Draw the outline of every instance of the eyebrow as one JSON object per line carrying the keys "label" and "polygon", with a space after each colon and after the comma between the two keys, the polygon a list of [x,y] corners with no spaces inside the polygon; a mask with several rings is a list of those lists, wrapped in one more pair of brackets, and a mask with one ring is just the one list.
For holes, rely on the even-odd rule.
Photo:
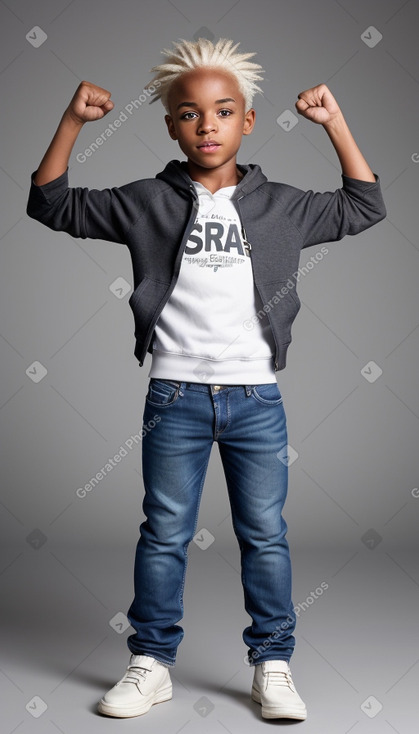
{"label": "eyebrow", "polygon": [[[198,103],[185,101],[179,104],[176,109],[178,110],[182,107],[196,107],[199,105],[197,104]],[[232,98],[224,98],[215,101],[215,104],[221,104],[229,102],[233,102],[237,101]]]}

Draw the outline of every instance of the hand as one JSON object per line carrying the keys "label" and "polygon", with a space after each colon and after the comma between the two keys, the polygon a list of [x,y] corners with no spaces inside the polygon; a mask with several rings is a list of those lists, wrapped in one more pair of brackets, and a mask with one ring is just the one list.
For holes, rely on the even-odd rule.
{"label": "hand", "polygon": [[295,106],[299,114],[316,123],[326,125],[341,115],[341,111],[333,95],[325,84],[321,84],[304,91],[298,95],[298,100]]}
{"label": "hand", "polygon": [[111,93],[104,89],[94,85],[86,81],[82,81],[76,91],[66,111],[66,112],[76,123],[81,125],[87,122],[101,119],[114,108],[114,104],[110,99]]}

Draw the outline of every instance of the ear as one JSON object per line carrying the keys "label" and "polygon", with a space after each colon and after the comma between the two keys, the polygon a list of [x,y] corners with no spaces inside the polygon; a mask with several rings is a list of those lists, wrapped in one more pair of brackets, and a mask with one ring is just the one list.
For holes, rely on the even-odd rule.
{"label": "ear", "polygon": [[256,113],[254,108],[250,108],[245,114],[243,126],[243,135],[249,135],[252,131],[254,127],[255,123]]}
{"label": "ear", "polygon": [[178,140],[175,128],[172,117],[166,113],[165,118],[164,117],[167,126],[170,137],[174,140]]}

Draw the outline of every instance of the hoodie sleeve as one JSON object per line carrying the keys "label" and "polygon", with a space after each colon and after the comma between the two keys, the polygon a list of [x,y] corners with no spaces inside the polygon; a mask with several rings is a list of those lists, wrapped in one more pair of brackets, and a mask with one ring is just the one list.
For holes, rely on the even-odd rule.
{"label": "hoodie sleeve", "polygon": [[44,224],[52,230],[66,232],[74,237],[100,239],[125,244],[125,232],[140,215],[138,203],[133,195],[133,184],[128,184],[122,187],[100,190],[68,186],[68,168],[61,176],[43,185],[38,186],[33,181],[36,171],[31,174],[31,184],[26,211],[29,216]]}
{"label": "hoodie sleeve", "polygon": [[310,191],[303,192],[301,197],[296,197],[288,212],[290,217],[302,235],[303,241],[303,248],[321,243],[340,240],[346,235],[355,235],[367,229],[385,218],[386,210],[381,191],[379,178],[375,173],[376,182],[369,182],[351,178],[342,174],[343,187],[333,192],[322,193]]}

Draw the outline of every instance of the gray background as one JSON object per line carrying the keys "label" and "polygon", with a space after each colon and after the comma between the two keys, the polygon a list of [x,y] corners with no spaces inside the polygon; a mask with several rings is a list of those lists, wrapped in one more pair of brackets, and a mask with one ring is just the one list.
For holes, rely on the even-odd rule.
{"label": "gray background", "polygon": [[[2,134],[0,250],[1,366],[0,407],[2,483],[0,588],[3,632],[1,669],[2,731],[11,733],[138,730],[244,732],[282,723],[261,721],[259,706],[250,702],[251,673],[245,665],[241,630],[249,622],[243,607],[238,554],[217,447],[213,450],[197,526],[212,543],[192,542],[185,598],[184,637],[173,674],[175,698],[138,721],[108,720],[95,714],[97,699],[122,675],[128,660],[125,613],[131,601],[134,549],[142,516],[141,446],[137,446],[83,499],[75,494],[140,427],[150,356],[141,370],[134,356],[133,319],[126,295],[118,299],[108,287],[121,276],[133,287],[129,250],[113,243],[79,240],[51,231],[25,216],[30,172],[35,170],[78,83],[84,78],[110,90],[116,109],[102,121],[84,126],[70,162],[70,185],[102,188],[153,175],[182,153],[166,133],[161,103],[143,105],[83,164],[75,159],[150,81],[149,69],[161,60],[160,50],[180,38],[231,36],[265,68],[264,96],[256,95],[257,125],[252,135],[244,140],[238,162],[258,162],[269,179],[318,190],[334,190],[341,182],[337,158],[323,129],[301,118],[288,133],[277,122],[278,115],[293,108],[299,92],[324,80],[335,95],[368,162],[380,176],[389,217],[362,235],[328,245],[329,253],[298,284],[302,307],[295,324],[286,370],[277,374],[288,418],[289,440],[299,457],[290,467],[290,487],[286,510],[294,574],[293,598],[299,614],[292,668],[297,686],[309,709],[306,732],[413,732],[419,661],[417,617],[419,574],[417,558],[419,392],[417,388],[418,326],[418,187],[419,165],[418,112],[419,57],[417,51],[418,5],[416,0],[293,0],[211,0],[157,0],[153,2],[1,1],[0,85]],[[37,49],[25,37],[37,25],[48,35]],[[383,372],[372,384],[361,371],[372,359]],[[36,384],[26,372],[38,360],[48,373]],[[362,39],[371,25],[383,35],[372,49]],[[304,250],[301,266],[321,247]],[[329,586],[322,595],[313,594],[323,581]]]}

